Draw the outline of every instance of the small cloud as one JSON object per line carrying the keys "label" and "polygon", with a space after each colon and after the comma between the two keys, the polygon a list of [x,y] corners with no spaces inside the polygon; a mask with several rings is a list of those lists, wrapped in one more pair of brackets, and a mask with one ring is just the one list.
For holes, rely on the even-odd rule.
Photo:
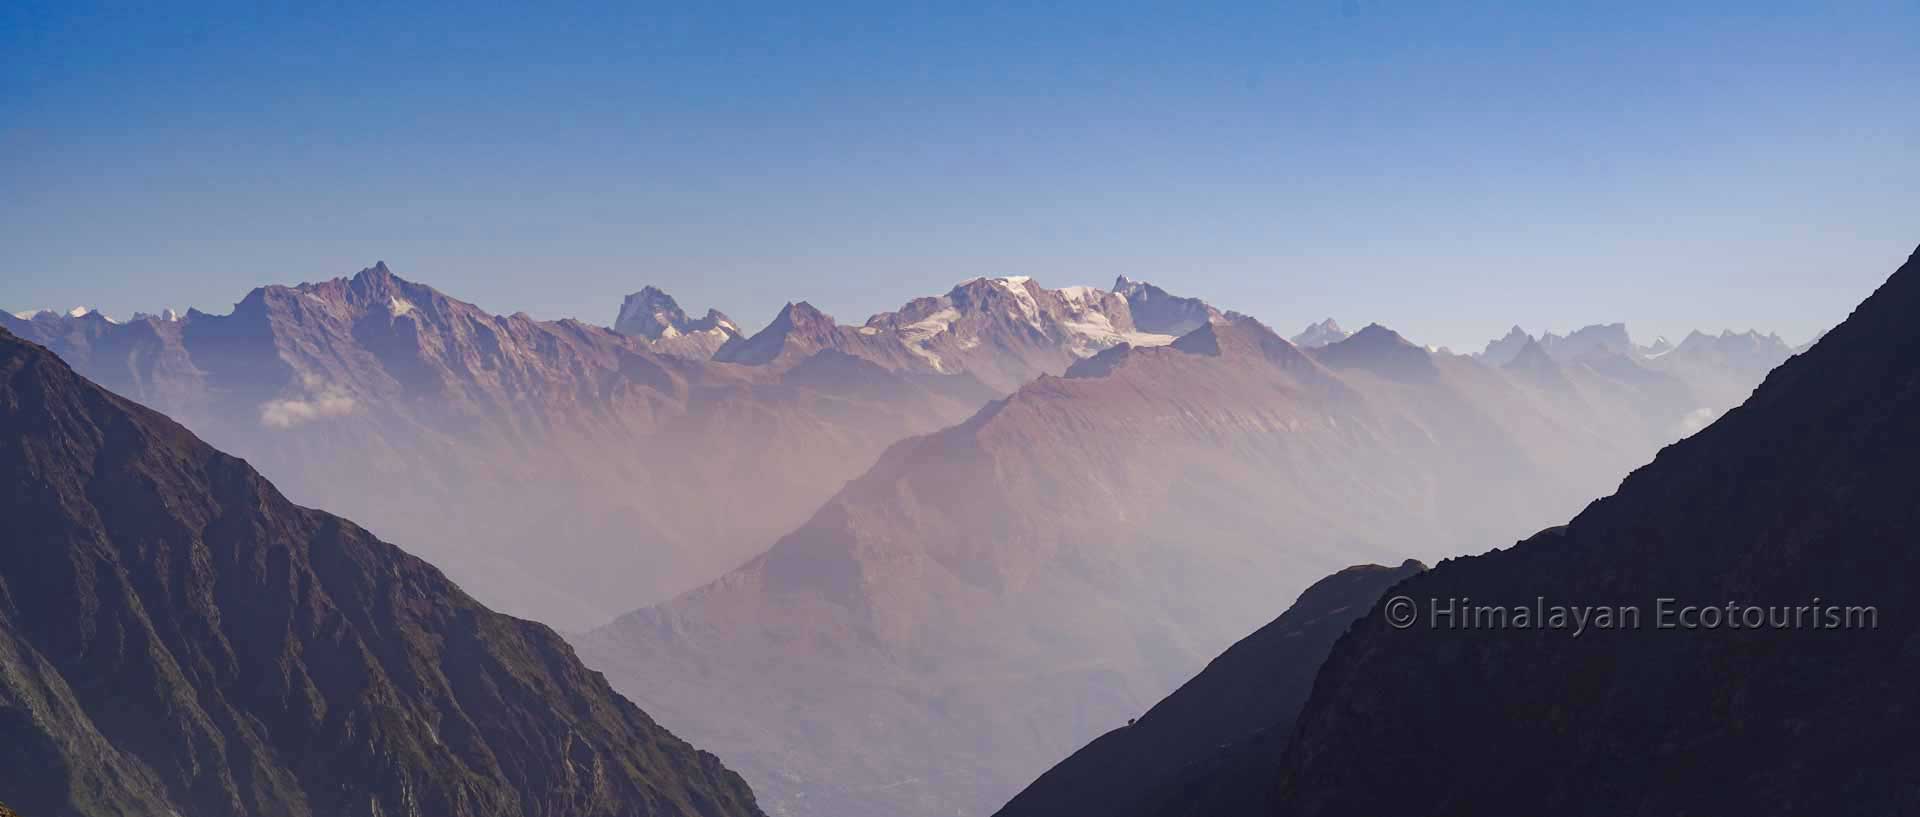
{"label": "small cloud", "polygon": [[324,384],[312,376],[303,376],[302,383],[308,393],[306,397],[271,400],[261,404],[261,424],[267,428],[288,429],[312,421],[349,415],[358,410],[357,401],[337,387]]}

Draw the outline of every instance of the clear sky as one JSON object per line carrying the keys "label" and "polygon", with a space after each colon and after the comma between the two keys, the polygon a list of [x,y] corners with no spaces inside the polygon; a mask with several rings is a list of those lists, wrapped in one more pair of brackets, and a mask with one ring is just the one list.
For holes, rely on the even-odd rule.
{"label": "clear sky", "polygon": [[117,315],[167,306],[224,312],[253,285],[344,276],[375,261],[492,310],[611,323],[622,294],[657,283],[694,311],[716,305],[746,324],[764,324],[785,300],[807,299],[849,323],[976,275],[1030,274],[1049,287],[1135,276],[1260,317],[1290,334],[1309,320],[1381,321],[1417,341],[1472,349],[1516,323],[1535,331],[1624,319],[1643,340],[1692,328],[1761,327],[1797,342],[1838,321],[1920,243],[1920,2],[1394,3],[1366,0],[1236,3],[640,3],[596,8],[478,2],[375,9],[349,4],[196,4],[192,9],[17,1],[0,6],[0,308],[95,306]]}

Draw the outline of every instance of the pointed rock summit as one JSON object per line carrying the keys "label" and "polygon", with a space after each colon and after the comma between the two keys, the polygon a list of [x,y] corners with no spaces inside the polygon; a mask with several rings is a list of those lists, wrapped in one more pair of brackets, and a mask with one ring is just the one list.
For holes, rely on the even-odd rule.
{"label": "pointed rock summit", "polygon": [[1392,330],[1378,323],[1373,323],[1342,341],[1314,350],[1314,357],[1323,364],[1335,369],[1364,370],[1394,380],[1427,380],[1438,376],[1438,372],[1431,355],[1425,348],[1413,344]]}
{"label": "pointed rock summit", "polygon": [[738,333],[731,320],[717,310],[710,308],[702,318],[690,318],[670,295],[653,286],[649,285],[625,298],[613,328],[620,333],[656,340],[663,338],[719,329],[732,334]]}
{"label": "pointed rock summit", "polygon": [[1123,275],[1117,277],[1112,291],[1127,301],[1134,326],[1142,332],[1178,336],[1197,329],[1221,315],[1220,311],[1197,298],[1174,296],[1163,289],[1150,283],[1133,281]]}
{"label": "pointed rock summit", "polygon": [[705,359],[712,356],[729,341],[741,336],[737,327],[727,316],[715,309],[709,309],[703,317],[695,319],[688,316],[671,296],[656,287],[649,285],[625,298],[613,327],[620,334],[647,339],[657,351],[684,358]]}
{"label": "pointed rock summit", "polygon": [[1631,358],[1635,349],[1624,323],[1617,323],[1583,326],[1564,337],[1549,332],[1538,340],[1542,348],[1558,362],[1575,362],[1605,355]]}
{"label": "pointed rock summit", "polygon": [[824,348],[839,348],[842,344],[841,333],[833,318],[804,301],[787,303],[769,325],[751,337],[735,336],[718,348],[712,357],[716,361],[761,365],[784,359],[798,360]]}
{"label": "pointed rock summit", "polygon": [[1320,322],[1308,325],[1303,331],[1292,338],[1294,344],[1304,349],[1316,349],[1345,340],[1350,336],[1334,319],[1328,318]]}
{"label": "pointed rock summit", "polygon": [[1523,348],[1534,342],[1534,338],[1516,325],[1503,337],[1489,342],[1480,356],[1482,362],[1495,367],[1504,366],[1515,358]]}

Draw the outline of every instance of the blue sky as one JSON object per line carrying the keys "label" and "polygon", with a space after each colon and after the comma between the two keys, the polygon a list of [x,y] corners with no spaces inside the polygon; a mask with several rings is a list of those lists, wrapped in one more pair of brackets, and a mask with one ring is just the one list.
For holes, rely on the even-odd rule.
{"label": "blue sky", "polygon": [[494,310],[610,322],[624,293],[657,283],[692,310],[718,306],[746,324],[762,324],[787,300],[807,299],[848,323],[975,275],[1027,274],[1050,286],[1138,277],[1257,316],[1289,333],[1329,314],[1352,326],[1379,320],[1418,341],[1474,348],[1516,322],[1533,331],[1624,319],[1644,340],[1698,326],[1775,329],[1796,343],[1841,320],[1920,240],[1920,3],[1473,3],[1469,2],[636,4],[602,8],[488,4],[147,9],[26,1],[0,11],[0,308],[96,306],[112,314],[192,306],[223,312],[255,284],[335,278],[384,258],[398,272]]}

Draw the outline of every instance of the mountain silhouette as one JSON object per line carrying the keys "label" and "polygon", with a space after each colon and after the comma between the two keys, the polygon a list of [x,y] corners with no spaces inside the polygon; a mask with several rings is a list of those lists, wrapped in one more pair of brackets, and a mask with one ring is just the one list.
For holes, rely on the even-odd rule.
{"label": "mountain silhouette", "polygon": [[1282,616],[1231,647],[1185,684],[1132,723],[1108,732],[1044,774],[998,813],[996,817],[1051,817],[1074,814],[1125,817],[1158,813],[1173,804],[1205,800],[1211,781],[1225,776],[1223,772],[1254,764],[1291,733],[1294,719],[1312,690],[1313,678],[1336,640],[1392,586],[1426,567],[1411,559],[1394,569],[1373,564],[1348,568],[1312,584]]}
{"label": "mountain silhouette", "polygon": [[[1920,251],[1820,343],[1776,368],[1746,402],[1695,435],[1670,446],[1568,524],[1480,556],[1450,560],[1395,587],[1415,612],[1407,628],[1395,628],[1379,604],[1330,653],[1290,740],[1258,764],[1216,779],[1209,814],[1348,815],[1419,814],[1690,815],[1897,814],[1920,808],[1920,689],[1920,622],[1910,588],[1920,569],[1920,505],[1913,498],[1913,463],[1920,447]],[[1632,607],[1638,619],[1575,634],[1562,626],[1444,627],[1433,606],[1464,601],[1484,610],[1546,605]]]}

